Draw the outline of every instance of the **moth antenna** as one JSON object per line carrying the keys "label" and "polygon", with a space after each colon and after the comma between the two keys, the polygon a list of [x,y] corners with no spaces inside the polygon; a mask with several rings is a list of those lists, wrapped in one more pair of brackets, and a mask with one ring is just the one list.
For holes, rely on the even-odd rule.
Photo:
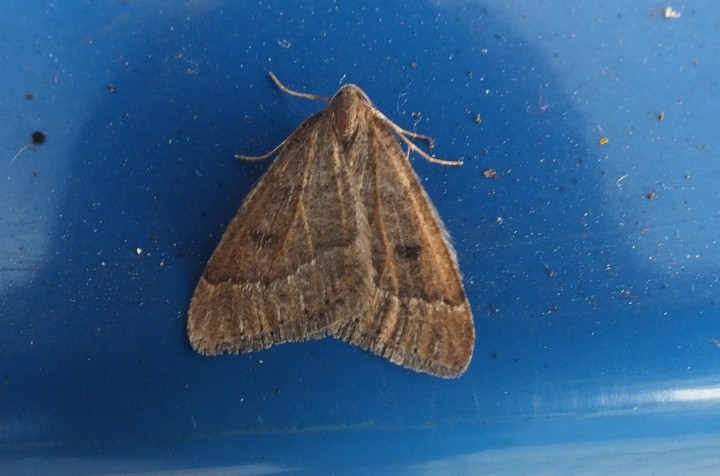
{"label": "moth antenna", "polygon": [[318,100],[322,101],[329,102],[331,98],[320,95],[306,93],[293,90],[290,89],[280,82],[278,78],[272,72],[268,72],[270,77],[279,89],[288,94],[294,96],[312,100]]}
{"label": "moth antenna", "polygon": [[[408,157],[411,150],[430,162],[450,166],[459,166],[464,163],[461,161],[450,161],[435,158],[426,153],[410,140],[410,138],[427,142],[429,149],[434,148],[434,140],[429,136],[404,129],[397,125],[378,110],[374,108],[374,113],[390,127],[393,131],[408,147]],[[280,90],[290,95],[311,100],[318,100],[328,102],[331,99],[325,96],[301,92],[290,89],[283,84],[276,76],[273,72],[267,72],[270,78]],[[266,159],[276,154],[284,145],[286,141],[283,141],[271,151],[261,156],[251,156],[235,155],[236,159],[241,160],[256,161]]]}
{"label": "moth antenna", "polygon": [[[285,93],[290,95],[307,99],[329,102],[330,98],[320,95],[306,93],[288,89],[272,72],[268,72],[269,76],[278,88]],[[273,156],[283,147],[287,139],[286,139],[268,153],[260,156],[247,156],[236,154],[235,159],[239,160],[256,161],[263,160]]]}
{"label": "moth antenna", "polygon": [[282,148],[287,140],[287,138],[277,146],[269,152],[263,155],[259,156],[246,156],[238,154],[235,155],[235,159],[239,160],[256,161],[263,160],[273,156]]}

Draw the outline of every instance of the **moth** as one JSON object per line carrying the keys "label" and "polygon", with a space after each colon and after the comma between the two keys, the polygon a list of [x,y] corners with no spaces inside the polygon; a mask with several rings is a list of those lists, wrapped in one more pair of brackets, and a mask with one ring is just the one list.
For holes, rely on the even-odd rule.
{"label": "moth", "polygon": [[[205,355],[259,351],[280,343],[332,337],[351,343],[409,369],[447,378],[460,376],[468,366],[473,353],[475,334],[473,319],[448,233],[409,163],[410,150],[430,161],[448,166],[462,163],[433,158],[417,146],[411,139],[425,140],[433,147],[432,138],[400,128],[379,111],[357,85],[345,84],[330,98],[289,90],[270,72],[270,77],[281,90],[294,96],[328,101],[326,108],[306,120],[274,150],[260,157],[235,156],[245,160],[265,159],[277,153],[277,157],[246,198],[206,266],[193,295],[188,312],[187,332],[193,349]],[[406,156],[397,139],[408,145]]]}

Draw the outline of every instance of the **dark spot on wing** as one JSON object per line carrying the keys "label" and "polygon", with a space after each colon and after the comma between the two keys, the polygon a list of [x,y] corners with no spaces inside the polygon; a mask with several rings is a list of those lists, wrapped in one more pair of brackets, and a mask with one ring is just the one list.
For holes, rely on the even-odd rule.
{"label": "dark spot on wing", "polygon": [[249,233],[252,239],[258,247],[263,248],[267,248],[272,246],[278,241],[279,235],[272,233],[266,233],[258,230],[254,230]]}
{"label": "dark spot on wing", "polygon": [[395,245],[395,251],[396,255],[405,260],[417,260],[420,255],[422,250],[421,246],[417,245]]}

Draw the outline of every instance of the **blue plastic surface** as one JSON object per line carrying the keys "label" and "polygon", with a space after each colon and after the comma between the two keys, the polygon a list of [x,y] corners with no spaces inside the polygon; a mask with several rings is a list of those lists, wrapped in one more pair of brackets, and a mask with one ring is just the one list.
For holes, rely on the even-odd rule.
{"label": "blue plastic surface", "polygon": [[[16,474],[173,471],[252,473],[432,473],[454,471],[502,474],[672,471],[713,474],[720,463],[720,361],[718,95],[720,10],[709,0],[676,5],[680,18],[668,19],[655,1],[564,2],[378,1],[359,2],[95,2],[91,3],[5,2],[0,15],[0,49],[5,60],[1,78],[0,187],[0,472]],[[237,163],[233,154],[264,154],[323,105],[287,96],[266,80],[271,69],[291,88],[328,95],[348,81],[361,86],[382,112],[400,125],[435,137],[438,157],[465,160],[461,168],[442,167],[413,156],[412,163],[454,239],[478,333],[474,359],[462,379],[445,380],[407,371],[357,348],[331,340],[285,345],[253,354],[208,358],[193,354],[185,334],[186,310],[198,277],[228,222],[269,163]],[[12,159],[39,129],[48,139]]]}

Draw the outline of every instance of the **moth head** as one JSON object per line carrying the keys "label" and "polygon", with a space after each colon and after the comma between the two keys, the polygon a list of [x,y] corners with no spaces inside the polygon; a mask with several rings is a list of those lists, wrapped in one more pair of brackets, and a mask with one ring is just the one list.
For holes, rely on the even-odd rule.
{"label": "moth head", "polygon": [[334,117],[334,126],[339,137],[344,141],[348,141],[352,139],[357,131],[359,123],[366,120],[365,110],[373,107],[371,101],[363,91],[358,87],[352,84],[346,84],[338,90],[329,103],[327,109]]}

